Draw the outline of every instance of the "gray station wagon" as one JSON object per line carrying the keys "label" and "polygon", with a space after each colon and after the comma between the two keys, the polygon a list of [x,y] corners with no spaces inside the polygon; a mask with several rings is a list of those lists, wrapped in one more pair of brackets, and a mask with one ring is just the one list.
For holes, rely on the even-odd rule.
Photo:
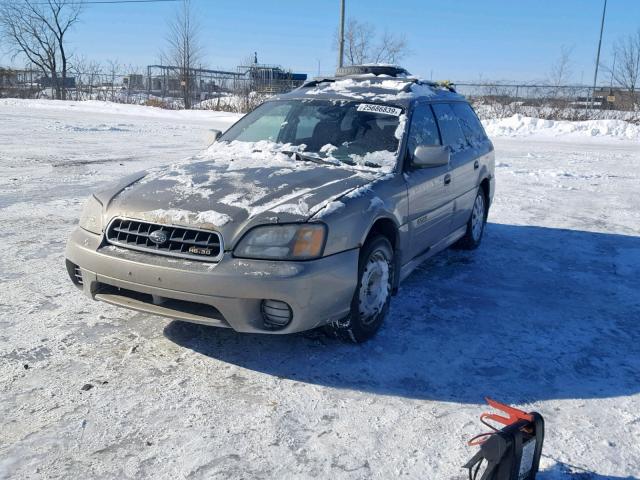
{"label": "gray station wagon", "polygon": [[379,330],[398,286],[422,261],[452,245],[471,250],[479,245],[494,191],[494,150],[470,104],[450,86],[418,80],[399,67],[363,66],[339,70],[335,78],[316,78],[296,90],[270,99],[235,123],[206,150],[194,158],[134,175],[89,197],[66,248],[67,267],[72,281],[92,299],[165,317],[253,333],[292,333],[324,326],[345,339],[361,343]]}

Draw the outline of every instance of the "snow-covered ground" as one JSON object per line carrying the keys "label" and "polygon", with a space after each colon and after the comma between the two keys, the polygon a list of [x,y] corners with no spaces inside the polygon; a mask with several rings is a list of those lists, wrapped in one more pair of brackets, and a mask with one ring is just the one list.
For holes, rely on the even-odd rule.
{"label": "snow-covered ground", "polygon": [[64,241],[76,221],[82,200],[94,187],[140,169],[177,160],[206,147],[213,128],[224,129],[238,116],[213,112],[173,112],[123,105],[0,100],[0,478],[379,478],[466,479],[461,466],[475,451],[464,442],[482,429],[478,419],[485,394],[543,414],[548,424],[540,480],[640,478],[640,142],[612,131],[603,136],[528,127],[527,135],[488,125],[495,138],[498,188],[482,248],[474,252],[447,251],[425,264],[407,280],[394,300],[386,326],[374,340],[362,346],[347,345],[314,332],[292,336],[256,336],[180,323],[88,301],[70,284],[63,262]]}

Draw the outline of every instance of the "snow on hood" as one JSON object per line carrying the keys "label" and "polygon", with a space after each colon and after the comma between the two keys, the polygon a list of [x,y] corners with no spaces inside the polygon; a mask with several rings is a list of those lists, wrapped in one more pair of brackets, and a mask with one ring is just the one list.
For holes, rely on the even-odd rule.
{"label": "snow on hood", "polygon": [[151,169],[145,176],[119,191],[109,202],[107,214],[110,218],[117,215],[157,222],[219,229],[227,239],[232,239],[238,232],[258,223],[305,221],[336,199],[388,175],[388,170],[345,165],[321,164],[296,159],[284,151],[295,151],[297,147],[266,142],[236,142],[228,143],[220,142],[215,144],[197,157],[162,168]]}

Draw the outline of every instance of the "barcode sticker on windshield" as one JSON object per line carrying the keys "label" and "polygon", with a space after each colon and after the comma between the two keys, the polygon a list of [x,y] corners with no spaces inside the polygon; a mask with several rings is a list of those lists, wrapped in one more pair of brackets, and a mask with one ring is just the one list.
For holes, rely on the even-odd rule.
{"label": "barcode sticker on windshield", "polygon": [[403,109],[384,105],[374,104],[358,104],[357,111],[377,113],[399,117]]}

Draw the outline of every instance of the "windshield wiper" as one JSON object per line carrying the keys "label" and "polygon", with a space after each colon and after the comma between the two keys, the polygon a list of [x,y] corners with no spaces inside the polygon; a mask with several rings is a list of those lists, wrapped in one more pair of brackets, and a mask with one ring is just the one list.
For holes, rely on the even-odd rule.
{"label": "windshield wiper", "polygon": [[335,163],[314,155],[305,154],[298,151],[288,151],[282,150],[281,153],[294,156],[296,160],[301,161],[309,161],[314,163],[323,164],[335,165]]}
{"label": "windshield wiper", "polygon": [[348,165],[354,167],[364,167],[377,169],[382,167],[381,165],[368,161],[364,162],[362,165],[349,159],[331,157],[332,160],[325,159],[316,155],[307,154],[297,151],[289,151],[283,150],[281,153],[294,156],[297,161],[309,161],[314,163],[331,165],[335,166],[339,164],[339,163]]}

